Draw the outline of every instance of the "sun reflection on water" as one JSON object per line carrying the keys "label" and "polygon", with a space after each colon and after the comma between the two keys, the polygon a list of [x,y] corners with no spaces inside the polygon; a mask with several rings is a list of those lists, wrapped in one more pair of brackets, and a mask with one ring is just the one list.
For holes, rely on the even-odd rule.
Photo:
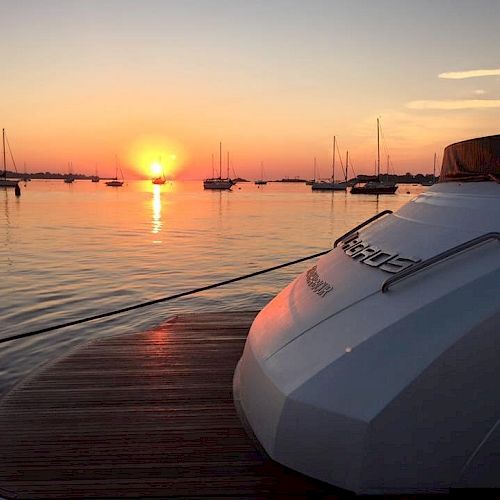
{"label": "sun reflection on water", "polygon": [[[152,194],[153,194],[152,203],[152,234],[159,234],[162,229],[162,214],[161,189],[161,185],[152,185],[153,189]],[[153,243],[161,243],[161,240],[154,240]]]}

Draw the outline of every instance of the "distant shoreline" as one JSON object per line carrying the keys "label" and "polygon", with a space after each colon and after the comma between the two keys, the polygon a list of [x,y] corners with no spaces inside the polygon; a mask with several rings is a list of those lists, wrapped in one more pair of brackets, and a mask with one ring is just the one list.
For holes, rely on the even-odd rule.
{"label": "distant shoreline", "polygon": [[[434,179],[433,174],[415,174],[407,173],[402,175],[390,174],[384,174],[380,176],[381,180],[392,182],[399,184],[420,184],[438,180],[438,176]],[[70,174],[64,173],[41,172],[31,173],[21,173],[6,171],[7,178],[23,180],[26,178],[33,179],[58,180],[63,180]],[[376,179],[373,175],[360,174],[355,178],[348,180],[348,184],[352,185],[356,182],[364,182]],[[267,182],[294,183],[305,183],[308,179],[298,178],[286,178],[271,180]],[[90,180],[95,176],[75,173],[77,174],[71,174],[77,180]],[[252,182],[246,179],[238,178],[235,182]],[[114,177],[99,177],[100,180],[109,180]],[[147,178],[143,179],[133,179],[136,180],[149,180]]]}

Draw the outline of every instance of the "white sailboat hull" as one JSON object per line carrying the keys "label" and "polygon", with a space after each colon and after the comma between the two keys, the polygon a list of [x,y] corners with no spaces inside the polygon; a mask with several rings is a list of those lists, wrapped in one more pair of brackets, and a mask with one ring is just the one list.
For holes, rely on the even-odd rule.
{"label": "white sailboat hull", "polygon": [[493,182],[437,184],[398,211],[359,231],[362,253],[376,248],[393,257],[384,265],[369,265],[340,244],[276,296],[255,319],[234,377],[235,403],[264,449],[276,461],[311,476],[357,493],[398,493],[445,492],[454,487],[500,488],[500,357],[500,242],[493,239],[433,266],[391,287],[386,294],[380,288],[396,268],[406,262],[427,259],[483,233],[500,232],[500,185]]}

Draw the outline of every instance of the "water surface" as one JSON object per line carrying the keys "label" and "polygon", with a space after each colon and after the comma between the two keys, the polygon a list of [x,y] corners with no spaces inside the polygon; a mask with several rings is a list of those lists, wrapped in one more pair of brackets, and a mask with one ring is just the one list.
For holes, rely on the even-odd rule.
{"label": "water surface", "polygon": [[[76,181],[69,185],[59,181],[33,181],[23,186],[21,198],[15,198],[13,191],[0,190],[0,337],[21,333],[179,292],[230,278],[311,254],[331,247],[332,241],[360,222],[384,209],[395,210],[424,189],[419,186],[400,186],[398,194],[393,196],[363,196],[340,192],[313,192],[304,184],[272,183],[259,187],[249,183],[238,184],[229,192],[204,191],[201,182],[174,182],[155,187],[148,181],[129,182],[120,189],[85,181]],[[31,370],[89,339],[110,335],[145,330],[180,312],[227,310],[258,310],[300,272],[311,266],[313,262],[306,262],[292,267],[194,296],[132,312],[123,315],[5,344],[0,346],[0,394]]]}

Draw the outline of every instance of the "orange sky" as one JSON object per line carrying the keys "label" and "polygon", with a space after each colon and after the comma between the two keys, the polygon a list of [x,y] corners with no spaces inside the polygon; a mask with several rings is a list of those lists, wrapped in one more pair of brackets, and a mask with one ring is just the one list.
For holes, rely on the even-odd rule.
{"label": "orange sky", "polygon": [[500,29],[500,3],[490,0],[461,4],[461,9],[450,9],[449,2],[383,0],[379,2],[264,0],[190,0],[100,1],[50,0],[43,2],[30,1],[1,7],[0,28],[4,41],[0,48],[5,73],[1,80],[0,125],[6,129],[20,171],[25,161],[28,171],[66,171],[68,162],[73,162],[73,171],[92,174],[97,166],[100,176],[114,175],[116,155],[128,178],[150,176],[150,166],[161,158],[167,174],[177,178],[198,179],[211,175],[211,155],[218,161],[219,140],[230,154],[232,175],[259,178],[262,161],[266,178],[311,177],[315,156],[321,177],[331,175],[331,138],[336,134],[343,157],[348,147],[356,173],[371,173],[376,155],[376,117],[380,116],[383,130],[382,165],[390,153],[393,171],[431,172],[434,151],[440,155],[445,144],[472,137],[497,133],[500,120]]}

